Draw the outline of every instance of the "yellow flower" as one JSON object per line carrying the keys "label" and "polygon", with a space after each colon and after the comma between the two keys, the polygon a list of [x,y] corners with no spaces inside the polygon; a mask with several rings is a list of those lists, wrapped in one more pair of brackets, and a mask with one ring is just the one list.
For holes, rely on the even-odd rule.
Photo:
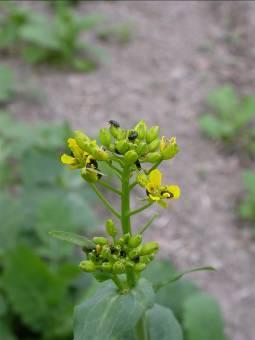
{"label": "yellow flower", "polygon": [[161,184],[162,180],[162,176],[161,172],[157,169],[151,171],[148,177],[148,182],[146,186],[146,192],[149,200],[153,202],[154,201],[160,204],[161,206],[166,207],[167,203],[163,200],[168,199],[177,199],[179,198],[181,193],[180,189],[177,185],[163,186]]}
{"label": "yellow flower", "polygon": [[179,149],[179,147],[176,141],[176,137],[173,137],[169,139],[164,136],[161,138],[160,145],[160,149],[161,155],[162,155],[164,160],[167,160],[172,158],[178,153]]}
{"label": "yellow flower", "polygon": [[102,173],[99,171],[98,170],[98,165],[96,160],[90,155],[89,155],[86,160],[86,164],[84,168],[81,169],[81,175],[86,181],[91,182],[95,182],[101,178],[102,177]]}
{"label": "yellow flower", "polygon": [[61,157],[61,161],[63,164],[70,165],[68,166],[72,169],[77,169],[85,167],[86,163],[86,160],[88,156],[88,154],[79,147],[75,139],[73,138],[69,138],[67,142],[68,146],[71,151],[71,155],[65,154],[64,153]]}

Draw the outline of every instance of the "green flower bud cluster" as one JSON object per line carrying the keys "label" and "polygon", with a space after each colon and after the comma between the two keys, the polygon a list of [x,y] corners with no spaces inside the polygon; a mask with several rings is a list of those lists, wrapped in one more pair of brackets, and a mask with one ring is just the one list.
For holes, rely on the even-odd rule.
{"label": "green flower bud cluster", "polygon": [[110,125],[109,129],[103,127],[100,131],[100,140],[102,144],[107,149],[114,155],[114,154],[123,159],[124,163],[129,166],[133,164],[140,170],[140,163],[146,162],[153,163],[161,162],[159,160],[170,159],[179,151],[175,138],[169,139],[162,137],[160,140],[160,130],[159,126],[153,126],[148,128],[145,122],[142,120],[135,125],[133,129],[129,130],[123,129],[117,121],[109,120]]}
{"label": "green flower bud cluster", "polygon": [[84,151],[91,155],[92,155],[93,158],[98,161],[105,161],[109,160],[110,156],[108,152],[103,149],[103,148],[98,146],[96,140],[92,140],[86,135],[83,132],[79,131],[75,131],[75,139],[79,147]]}
{"label": "green flower bud cluster", "polygon": [[[96,279],[100,273],[104,273],[110,275],[108,276],[115,275],[125,274],[127,270],[132,270],[136,273],[142,272],[153,259],[159,248],[159,245],[155,242],[150,242],[142,245],[142,236],[138,234],[132,236],[129,234],[124,234],[119,239],[112,243],[106,237],[94,237],[93,241],[95,245],[95,249],[87,252],[87,260],[81,261],[80,266],[79,264],[80,269],[86,272],[94,272]],[[115,226],[112,220],[108,220],[106,223],[106,231],[113,237],[117,236]]]}

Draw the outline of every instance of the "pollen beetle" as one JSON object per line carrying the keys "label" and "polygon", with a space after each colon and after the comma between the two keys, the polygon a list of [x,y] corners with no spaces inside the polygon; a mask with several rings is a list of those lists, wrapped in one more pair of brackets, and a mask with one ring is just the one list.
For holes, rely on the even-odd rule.
{"label": "pollen beetle", "polygon": [[120,126],[119,122],[118,122],[114,120],[109,120],[109,124],[117,128],[121,127]]}
{"label": "pollen beetle", "polygon": [[135,131],[130,131],[129,136],[128,134],[128,139],[129,141],[133,141],[138,137],[138,133]]}

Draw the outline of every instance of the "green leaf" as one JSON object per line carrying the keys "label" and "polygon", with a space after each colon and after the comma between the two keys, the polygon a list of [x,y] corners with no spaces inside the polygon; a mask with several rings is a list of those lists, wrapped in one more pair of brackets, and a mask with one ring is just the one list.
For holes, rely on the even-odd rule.
{"label": "green leaf", "polygon": [[[183,304],[186,299],[193,294],[198,292],[198,288],[193,284],[185,280],[180,280],[164,287],[159,290],[156,295],[156,302],[161,305],[165,306],[171,309],[174,313],[176,317],[180,320],[182,319],[183,309]],[[172,276],[176,275],[176,271],[172,264],[167,261],[158,261],[156,260],[151,263],[143,273],[143,276],[155,285],[159,284],[159,283],[168,279],[170,275]]]}
{"label": "green leaf", "polygon": [[245,187],[248,192],[255,196],[255,173],[252,171],[245,171],[243,174],[243,178]]}
{"label": "green leaf", "polygon": [[67,283],[66,276],[63,278],[57,273],[50,271],[46,264],[30,249],[26,247],[19,247],[5,255],[5,264],[3,276],[3,287],[11,304],[12,309],[15,311],[26,325],[36,332],[42,332],[47,334],[56,327],[61,324],[65,323],[66,319],[69,319],[72,312],[72,304],[68,298]]}
{"label": "green leaf", "polygon": [[91,241],[88,239],[84,237],[73,233],[61,231],[51,231],[50,230],[49,235],[58,239],[61,240],[71,243],[78,246],[87,248],[88,249],[93,249],[95,248],[95,244]]}
{"label": "green leaf", "polygon": [[13,333],[11,329],[8,325],[7,323],[2,320],[0,320],[0,329],[1,339],[6,340],[17,340],[16,336]]}
{"label": "green leaf", "polygon": [[239,129],[241,128],[249,122],[255,115],[255,97],[249,96],[247,96],[243,98],[240,104],[239,110],[237,112],[235,118],[235,124]]}
{"label": "green leaf", "polygon": [[171,310],[168,308],[155,304],[152,309],[148,310],[146,314],[146,322],[148,326],[149,334],[149,340],[182,340],[183,338],[182,331],[181,327]]}
{"label": "green leaf", "polygon": [[212,297],[206,294],[196,294],[187,299],[184,305],[184,310],[183,321],[185,332],[185,339],[190,340],[225,340],[226,338],[224,334],[224,324],[219,305]]}
{"label": "green leaf", "polygon": [[115,287],[111,284],[104,285],[104,287],[98,290],[94,296],[75,308],[74,335],[74,340],[82,340],[86,339],[95,340],[106,340],[119,339],[124,334],[134,328],[137,322],[148,308],[152,307],[154,300],[154,293],[152,287],[148,281],[141,279],[136,288],[125,294],[119,294]]}
{"label": "green leaf", "polygon": [[238,106],[239,102],[235,89],[231,86],[230,85],[226,85],[224,86],[219,88],[211,92],[208,96],[208,103],[222,118],[226,118],[228,117],[230,118],[235,111]]}

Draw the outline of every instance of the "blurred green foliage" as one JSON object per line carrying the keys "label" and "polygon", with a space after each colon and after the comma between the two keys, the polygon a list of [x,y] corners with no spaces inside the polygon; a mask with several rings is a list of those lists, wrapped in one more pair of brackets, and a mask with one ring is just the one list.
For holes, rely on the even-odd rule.
{"label": "blurred green foliage", "polygon": [[93,193],[88,189],[84,190],[85,183],[71,172],[61,166],[57,155],[63,152],[62,147],[66,138],[71,133],[68,124],[52,124],[40,123],[32,127],[27,124],[15,121],[8,113],[0,112],[0,216],[1,220],[0,237],[0,333],[7,340],[16,339],[47,339],[51,340],[72,338],[72,318],[74,301],[81,295],[88,282],[87,277],[79,278],[77,266],[71,263],[76,263],[77,254],[73,253],[73,248],[67,244],[60,245],[48,235],[48,231],[54,229],[61,229],[77,231],[83,233],[97,227],[99,223],[91,204],[94,198]]}
{"label": "blurred green foliage", "polygon": [[247,96],[240,98],[234,88],[230,84],[217,89],[209,94],[207,99],[207,103],[212,112],[212,113],[204,113],[200,119],[200,126],[205,135],[216,140],[221,140],[228,145],[229,148],[240,149],[254,155],[255,153],[255,127],[254,123],[255,113],[255,96]]}
{"label": "blurred green foliage", "polygon": [[255,172],[250,170],[251,171],[248,171],[244,172],[243,176],[245,189],[246,189],[246,194],[241,203],[240,208],[240,215],[242,218],[247,220],[253,223],[253,233],[255,238]]}
{"label": "blurred green foliage", "polygon": [[39,14],[15,4],[12,2],[2,2],[0,5],[1,12],[0,19],[0,49],[10,52],[20,53],[26,61],[33,64],[46,63],[53,64],[62,67],[70,67],[82,71],[91,71],[97,66],[99,59],[99,50],[88,44],[80,42],[80,36],[82,32],[91,30],[98,22],[101,18],[96,15],[88,15],[82,18],[67,6],[59,6],[55,14],[50,16]]}
{"label": "blurred green foliage", "polygon": [[7,103],[8,102],[12,99],[14,94],[15,94],[15,86],[14,77],[12,72],[11,69],[5,66],[0,64],[0,106]]}

